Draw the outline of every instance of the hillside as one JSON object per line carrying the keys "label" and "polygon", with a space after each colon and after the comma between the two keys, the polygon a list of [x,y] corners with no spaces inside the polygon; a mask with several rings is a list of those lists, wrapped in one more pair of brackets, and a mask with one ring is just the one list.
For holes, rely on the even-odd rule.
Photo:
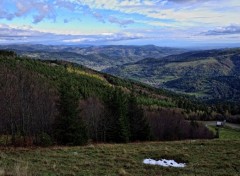
{"label": "hillside", "polygon": [[[159,89],[159,90],[150,87],[136,82],[121,79],[89,69],[79,65],[64,61],[47,61],[35,60],[28,58],[18,57],[15,53],[6,51],[0,51],[0,141],[0,145],[30,146],[33,145],[51,145],[55,144],[64,145],[80,145],[85,144],[89,141],[100,142],[108,142],[123,143],[136,141],[175,140],[199,138],[213,138],[213,134],[204,125],[198,125],[194,122],[184,120],[194,118],[198,119],[206,117],[212,119],[223,116],[217,112],[215,108],[210,109],[203,104],[194,101],[184,96]],[[227,118],[231,121],[233,116],[230,113]],[[207,116],[211,111],[214,115]],[[237,123],[238,118],[234,119]]]}
{"label": "hillside", "polygon": [[126,78],[130,78],[136,80],[146,83],[155,87],[159,87],[164,88],[189,95],[192,95],[198,98],[209,101],[231,101],[235,102],[240,100],[240,49],[224,49],[222,50],[194,51],[176,55],[169,56],[159,59],[153,59],[151,58],[142,60],[134,63],[126,64],[122,66],[106,69],[105,72]]}
{"label": "hillside", "polygon": [[18,54],[22,56],[28,56],[32,58],[38,59],[51,60],[63,60],[80,64],[96,70],[102,70],[110,67],[139,61],[147,57],[155,58],[159,58],[175,54],[179,54],[185,52],[185,49],[172,48],[164,47],[158,47],[153,45],[139,46],[121,46],[123,45],[117,46],[113,45],[105,46],[56,46],[34,45],[5,45],[7,46],[1,45],[0,49],[4,49],[13,50]]}

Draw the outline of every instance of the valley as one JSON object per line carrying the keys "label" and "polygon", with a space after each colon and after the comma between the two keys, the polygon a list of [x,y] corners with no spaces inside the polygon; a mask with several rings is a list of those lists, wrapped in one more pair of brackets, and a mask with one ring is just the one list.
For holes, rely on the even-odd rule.
{"label": "valley", "polygon": [[111,74],[123,78],[139,81],[158,88],[163,88],[178,93],[188,95],[207,102],[219,102],[223,101],[232,102],[237,102],[240,98],[239,86],[240,78],[240,64],[239,62],[240,52],[239,48],[192,51],[185,49],[176,48],[158,47],[153,45],[139,46],[65,46],[25,45],[2,45],[0,48],[14,50],[19,56],[26,56],[34,59],[47,60],[62,60],[86,66],[95,70]]}
{"label": "valley", "polygon": [[223,49],[221,50],[197,51],[187,52],[182,54],[169,56],[159,59],[153,59],[151,58],[142,60],[135,63],[131,63],[116,67],[106,69],[105,72],[125,78],[133,79],[159,88],[164,88],[172,91],[189,95],[205,101],[229,101],[238,102],[240,99],[240,84],[239,86],[240,78],[240,49]]}

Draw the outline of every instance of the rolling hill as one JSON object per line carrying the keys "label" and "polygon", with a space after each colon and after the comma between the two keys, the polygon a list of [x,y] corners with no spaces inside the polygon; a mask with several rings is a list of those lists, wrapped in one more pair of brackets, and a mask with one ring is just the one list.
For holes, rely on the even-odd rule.
{"label": "rolling hill", "polygon": [[128,78],[140,81],[159,88],[163,88],[177,92],[192,95],[198,98],[209,101],[240,101],[240,49],[222,49],[220,50],[198,51],[193,51],[181,54],[168,56],[160,59],[149,58],[133,63],[127,64],[117,67],[106,69],[105,72],[125,78]]}

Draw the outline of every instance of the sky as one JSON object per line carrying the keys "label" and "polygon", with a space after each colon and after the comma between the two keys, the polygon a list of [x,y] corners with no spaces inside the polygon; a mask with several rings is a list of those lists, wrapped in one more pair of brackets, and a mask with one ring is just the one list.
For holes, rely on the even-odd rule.
{"label": "sky", "polygon": [[232,46],[240,44],[240,0],[0,0],[0,44],[24,44],[77,45],[145,45],[152,44],[160,46],[189,47],[193,46],[216,45],[227,45]]}

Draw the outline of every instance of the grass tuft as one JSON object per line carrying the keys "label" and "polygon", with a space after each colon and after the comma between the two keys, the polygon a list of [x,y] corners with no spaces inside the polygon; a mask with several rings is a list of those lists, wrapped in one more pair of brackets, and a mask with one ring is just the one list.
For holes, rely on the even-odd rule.
{"label": "grass tuft", "polygon": [[128,175],[126,171],[122,168],[121,169],[120,168],[118,172],[120,176],[124,176]]}

